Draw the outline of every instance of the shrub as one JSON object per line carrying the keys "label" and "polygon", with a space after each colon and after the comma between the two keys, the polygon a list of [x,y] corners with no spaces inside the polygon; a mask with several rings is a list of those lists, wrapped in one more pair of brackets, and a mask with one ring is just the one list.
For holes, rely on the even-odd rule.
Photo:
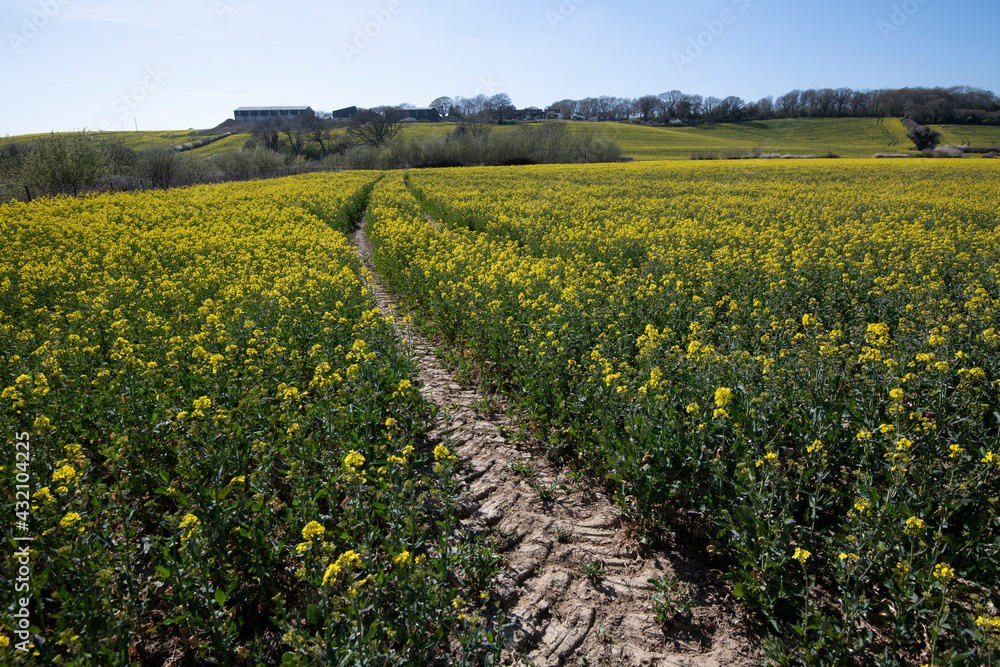
{"label": "shrub", "polygon": [[916,149],[921,151],[934,148],[939,144],[941,137],[939,133],[926,126],[916,125],[907,133],[907,138],[914,142]]}

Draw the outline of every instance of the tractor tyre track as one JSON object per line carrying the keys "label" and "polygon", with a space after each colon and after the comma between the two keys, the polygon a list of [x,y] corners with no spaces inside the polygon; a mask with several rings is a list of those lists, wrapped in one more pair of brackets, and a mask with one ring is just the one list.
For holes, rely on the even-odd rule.
{"label": "tractor tyre track", "polygon": [[[698,558],[675,551],[650,551],[633,540],[614,507],[601,490],[572,483],[565,470],[510,443],[503,435],[511,424],[505,413],[481,413],[482,397],[475,389],[463,388],[439,361],[432,344],[396,318],[400,336],[408,342],[417,366],[419,391],[440,410],[428,437],[447,444],[461,461],[464,493],[459,505],[462,529],[469,534],[493,534],[507,565],[493,584],[506,618],[504,664],[524,662],[540,666],[585,665],[711,666],[755,664],[754,652],[740,628],[730,600],[716,578]],[[656,590],[649,579],[676,576],[688,597],[696,602],[693,623],[665,626],[657,622],[651,596]],[[380,287],[371,258],[371,246],[362,226],[352,238],[361,258],[371,272],[369,287],[384,314],[396,311],[391,297]]]}

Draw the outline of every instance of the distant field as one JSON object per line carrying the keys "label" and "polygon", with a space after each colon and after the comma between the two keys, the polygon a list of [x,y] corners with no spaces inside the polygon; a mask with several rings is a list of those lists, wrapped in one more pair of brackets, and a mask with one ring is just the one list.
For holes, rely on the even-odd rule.
{"label": "distant field", "polygon": [[[91,135],[103,141],[120,141],[130,148],[140,150],[160,146],[180,145],[206,138],[197,134],[198,130],[180,130],[178,131],[134,131],[92,132]],[[50,135],[50,133],[33,134],[13,136],[8,139],[17,142],[30,142]]]}
{"label": "distant field", "polygon": [[1000,146],[1000,127],[949,125],[933,125],[932,128],[942,134],[942,145]]}
{"label": "distant field", "polygon": [[[688,159],[698,153],[722,157],[740,156],[753,152],[814,155],[833,153],[846,157],[870,157],[876,152],[905,152],[913,146],[906,138],[907,129],[898,119],[812,118],[713,124],[684,128],[649,127],[619,123],[570,123],[572,132],[599,131],[618,141],[625,155],[640,161]],[[180,145],[206,138],[192,130],[177,131],[103,132],[96,135],[103,140],[120,141],[135,150],[159,146]],[[942,125],[932,127],[942,134],[942,145],[962,145],[989,146],[1000,145],[1000,127]],[[450,123],[413,123],[405,125],[399,136],[406,140],[422,140],[451,133],[455,126]],[[250,134],[240,133],[200,148],[189,150],[188,155],[207,156],[241,148]],[[47,134],[11,136],[12,141],[31,141]],[[494,131],[513,131],[517,125],[497,126]],[[345,130],[337,129],[334,134],[342,134]]]}
{"label": "distant field", "polygon": [[728,124],[716,124],[687,128],[654,128],[611,123],[596,124],[606,133],[619,142],[625,154],[641,160],[686,159],[699,152],[714,153],[720,157],[754,151],[781,153],[824,155],[831,152],[847,157],[868,157],[877,152],[889,150],[901,150],[911,145],[905,138],[907,130],[897,119],[886,119],[882,125],[878,119],[789,119]]}

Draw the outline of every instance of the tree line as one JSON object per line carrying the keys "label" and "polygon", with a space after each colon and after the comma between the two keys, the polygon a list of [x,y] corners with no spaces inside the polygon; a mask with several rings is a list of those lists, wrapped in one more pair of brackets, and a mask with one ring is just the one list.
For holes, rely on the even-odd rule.
{"label": "tree line", "polygon": [[[959,123],[1000,125],[1000,98],[993,92],[977,88],[960,86],[948,88],[911,88],[868,90],[856,90],[849,88],[797,89],[777,97],[769,96],[749,102],[737,96],[721,98],[684,93],[678,90],[635,98],[624,98],[611,96],[591,97],[578,100],[565,99],[554,102],[549,108],[567,118],[610,120],[640,119],[644,121],[679,122],[713,121],[717,122],[812,117],[905,117],[922,124]],[[468,101],[463,99],[459,107],[464,111]]]}

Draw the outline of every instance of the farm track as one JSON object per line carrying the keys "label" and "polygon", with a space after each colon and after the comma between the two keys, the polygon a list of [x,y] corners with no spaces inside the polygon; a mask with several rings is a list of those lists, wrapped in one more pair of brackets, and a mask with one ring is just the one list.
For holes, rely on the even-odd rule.
{"label": "farm track", "polygon": [[[655,552],[636,543],[603,491],[570,481],[566,470],[509,442],[503,435],[511,423],[503,412],[481,413],[482,397],[477,390],[462,387],[436,357],[434,345],[396,318],[400,336],[408,341],[417,365],[420,392],[440,410],[430,433],[431,440],[444,443],[461,459],[464,493],[460,508],[462,530],[473,535],[494,535],[506,566],[493,585],[506,618],[504,662],[510,665],[525,660],[537,666],[586,665],[710,666],[754,664],[752,648],[737,625],[734,612],[718,580],[696,555],[685,554],[683,548]],[[695,601],[694,620],[690,625],[678,624],[665,629],[656,621],[651,597],[655,590],[648,580],[665,576],[678,578],[687,597]],[[359,255],[372,272],[370,287],[383,313],[396,311],[391,297],[380,287],[371,259],[371,246],[361,227],[353,239]]]}

